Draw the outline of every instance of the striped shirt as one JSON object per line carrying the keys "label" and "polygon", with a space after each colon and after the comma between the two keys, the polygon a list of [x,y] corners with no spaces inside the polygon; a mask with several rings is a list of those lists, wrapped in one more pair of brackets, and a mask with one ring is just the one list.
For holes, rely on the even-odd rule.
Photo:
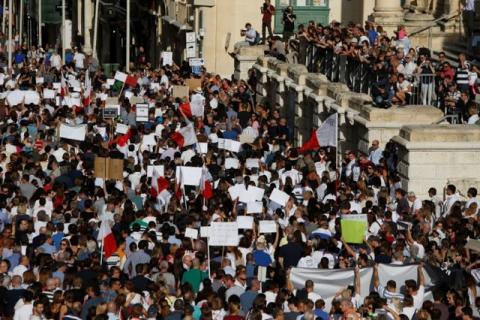
{"label": "striped shirt", "polygon": [[377,287],[377,291],[381,297],[385,298],[389,303],[392,299],[396,298],[402,300],[404,299],[404,295],[400,293],[392,292],[389,291],[381,285],[380,285]]}
{"label": "striped shirt", "polygon": [[468,80],[469,74],[469,70],[470,68],[468,64],[465,64],[465,68],[460,67],[462,66],[457,67],[456,74],[456,81],[457,85],[459,85],[464,86],[469,84],[469,78]]}

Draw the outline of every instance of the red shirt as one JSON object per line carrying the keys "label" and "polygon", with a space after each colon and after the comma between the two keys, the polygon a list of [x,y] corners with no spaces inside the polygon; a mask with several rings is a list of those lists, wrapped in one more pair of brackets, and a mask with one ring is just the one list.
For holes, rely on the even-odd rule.
{"label": "red shirt", "polygon": [[272,21],[272,17],[273,17],[275,11],[275,7],[273,5],[269,5],[269,10],[263,10],[263,15],[262,22],[265,23],[270,23]]}

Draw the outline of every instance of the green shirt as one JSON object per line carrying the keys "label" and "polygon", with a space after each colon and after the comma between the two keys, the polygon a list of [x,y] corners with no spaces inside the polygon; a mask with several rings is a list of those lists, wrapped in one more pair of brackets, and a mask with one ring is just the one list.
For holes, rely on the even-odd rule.
{"label": "green shirt", "polygon": [[195,293],[199,292],[200,285],[205,278],[207,277],[206,273],[198,269],[191,269],[183,273],[182,280],[182,284],[187,283],[191,284],[192,287]]}

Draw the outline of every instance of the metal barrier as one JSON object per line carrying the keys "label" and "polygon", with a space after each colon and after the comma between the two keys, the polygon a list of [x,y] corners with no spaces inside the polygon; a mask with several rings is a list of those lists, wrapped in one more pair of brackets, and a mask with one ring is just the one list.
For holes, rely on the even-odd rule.
{"label": "metal barrier", "polygon": [[[390,73],[383,70],[376,70],[374,63],[362,61],[359,58],[335,53],[333,49],[314,45],[310,43],[302,49],[302,43],[298,43],[298,62],[302,63],[303,61],[309,72],[320,73],[324,74],[330,81],[344,83],[354,92],[369,94],[375,99],[383,89],[378,86],[383,86],[391,88],[398,84],[389,84]],[[414,74],[405,76],[410,83],[410,89],[405,95],[405,103],[412,104],[441,106],[437,97],[436,86],[436,74]],[[395,94],[390,97],[386,96],[384,100],[391,104]]]}

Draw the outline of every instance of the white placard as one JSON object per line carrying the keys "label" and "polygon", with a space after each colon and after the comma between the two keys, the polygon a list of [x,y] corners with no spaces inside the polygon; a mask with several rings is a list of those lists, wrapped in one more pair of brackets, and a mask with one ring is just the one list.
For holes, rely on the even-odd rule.
{"label": "white placard", "polygon": [[53,89],[60,90],[61,90],[61,82],[56,82],[52,83],[52,85]]}
{"label": "white placard", "polygon": [[225,139],[221,138],[218,138],[218,149],[224,149],[225,147]]}
{"label": "white placard", "polygon": [[61,124],[60,127],[60,138],[64,138],[79,141],[83,141],[85,140],[86,130],[86,125],[72,126]]}
{"label": "white placard", "polygon": [[256,201],[261,201],[263,197],[265,191],[264,189],[253,186],[248,186],[248,189],[245,189],[241,190],[239,197],[239,201],[242,202],[246,203]]}
{"label": "white placard", "polygon": [[6,98],[7,101],[10,106],[15,106],[22,103],[24,100],[24,92],[20,90],[16,90],[9,92]]}
{"label": "white placard", "polygon": [[173,52],[169,51],[165,51],[161,53],[162,61],[162,65],[165,66],[169,65],[173,65]]}
{"label": "white placard", "polygon": [[112,87],[114,84],[115,83],[115,79],[108,79],[107,78],[106,83],[108,87]]}
{"label": "white placard", "polygon": [[192,67],[200,67],[204,65],[204,59],[202,58],[190,58],[189,61],[189,65]]}
{"label": "white placard", "polygon": [[94,129],[103,137],[107,136],[106,135],[106,127],[102,127],[94,126]]}
{"label": "white placard", "polygon": [[262,213],[263,211],[263,202],[247,202],[247,213],[249,214]]}
{"label": "white placard", "polygon": [[212,222],[211,225],[210,230],[209,246],[237,246],[239,241],[237,222]]}
{"label": "white placard", "polygon": [[136,121],[139,122],[148,122],[149,118],[149,108],[148,104],[137,104],[136,107]]}
{"label": "white placard", "polygon": [[234,200],[238,198],[242,192],[244,189],[245,191],[245,186],[242,184],[239,184],[229,187],[228,191],[232,200]]}
{"label": "white placard", "polygon": [[200,153],[205,154],[209,153],[208,152],[208,143],[198,143]]}
{"label": "white placard", "polygon": [[127,74],[119,71],[116,71],[116,73],[114,79],[115,80],[117,80],[123,83],[125,82],[127,78]]}
{"label": "white placard", "polygon": [[206,226],[202,226],[201,228],[200,226],[200,236],[203,238],[209,238],[210,234],[210,227]]}
{"label": "white placard", "polygon": [[43,92],[43,98],[46,99],[55,99],[56,93],[56,91],[54,90],[48,89],[44,89]]}
{"label": "white placard", "polygon": [[186,228],[185,233],[185,237],[188,238],[194,239],[198,239],[198,230],[196,229],[190,228]]}
{"label": "white placard", "polygon": [[37,86],[38,85],[45,83],[44,82],[44,77],[36,77],[35,81]]}
{"label": "white placard", "polygon": [[202,169],[201,167],[197,167],[177,166],[176,171],[176,175],[177,183],[180,179],[183,185],[199,186],[200,184],[201,179],[202,175]]}
{"label": "white placard", "polygon": [[147,167],[147,177],[152,177],[153,175],[154,170],[156,170],[159,176],[164,177],[164,166],[162,165],[150,165],[148,166]]}
{"label": "white placard", "polygon": [[235,158],[226,158],[225,161],[225,169],[238,169],[240,166],[239,160]]}
{"label": "white placard", "polygon": [[259,159],[257,158],[248,158],[247,160],[246,158],[246,162],[245,166],[249,169],[254,168],[259,168]]}
{"label": "white placard", "polygon": [[116,126],[116,131],[114,132],[121,134],[126,134],[128,132],[129,128],[129,126],[125,124],[119,123],[117,123]]}
{"label": "white placard", "polygon": [[252,229],[253,227],[253,223],[254,221],[253,216],[238,216],[237,219],[237,223],[238,229]]}
{"label": "white placard", "polygon": [[189,43],[196,42],[196,33],[194,32],[186,32],[186,43]]}
{"label": "white placard", "polygon": [[271,220],[263,220],[259,221],[259,233],[276,233],[277,231],[277,227],[275,221]]}
{"label": "white placard", "polygon": [[229,142],[228,150],[232,152],[238,153],[240,150],[241,146],[241,142],[233,140],[228,140]]}
{"label": "white placard", "polygon": [[148,134],[150,135],[144,135],[143,138],[142,143],[147,146],[153,146],[157,144],[157,141],[155,139],[155,134],[153,133]]}
{"label": "white placard", "polygon": [[286,206],[286,204],[289,200],[290,196],[286,193],[277,188],[275,188],[272,192],[269,199],[274,202],[284,207]]}

